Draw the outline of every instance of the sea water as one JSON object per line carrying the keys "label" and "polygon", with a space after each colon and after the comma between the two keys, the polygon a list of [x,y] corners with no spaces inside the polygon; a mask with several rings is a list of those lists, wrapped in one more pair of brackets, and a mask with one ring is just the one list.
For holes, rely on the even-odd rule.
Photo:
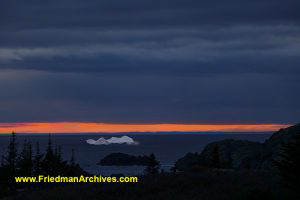
{"label": "sea water", "polygon": [[[208,143],[225,139],[247,140],[251,141],[262,142],[266,140],[272,134],[264,132],[265,133],[139,133],[113,134],[56,134],[51,135],[53,147],[55,148],[55,145],[61,145],[64,160],[65,159],[70,161],[72,149],[74,149],[76,162],[85,170],[90,173],[100,175],[122,174],[127,175],[133,175],[142,174],[144,170],[145,166],[99,166],[97,164],[102,158],[111,153],[115,153],[119,152],[134,155],[147,155],[154,153],[161,166],[164,171],[168,171],[174,164],[176,160],[182,157],[189,152],[200,152]],[[115,144],[105,145],[91,145],[86,142],[87,139],[93,139],[97,140],[101,137],[108,139],[113,136],[118,137],[123,136],[127,135],[139,143],[138,145]],[[22,144],[24,140],[31,141],[33,145],[33,150],[35,147],[35,143],[39,141],[41,151],[46,150],[48,139],[48,134],[17,134],[17,139],[19,150],[22,148]],[[0,155],[4,155],[6,153],[10,135],[0,135]]]}

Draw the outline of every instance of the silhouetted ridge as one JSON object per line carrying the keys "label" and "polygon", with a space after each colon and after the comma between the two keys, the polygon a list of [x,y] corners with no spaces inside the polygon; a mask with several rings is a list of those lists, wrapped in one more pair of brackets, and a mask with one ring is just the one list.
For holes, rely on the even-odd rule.
{"label": "silhouetted ridge", "polygon": [[[279,160],[279,154],[283,145],[284,144],[292,141],[296,134],[300,134],[300,124],[298,124],[293,126],[280,130],[272,134],[272,136],[263,143],[258,142],[254,142],[243,140],[234,140],[230,139],[214,142],[207,144],[203,150],[200,154],[188,154],[176,162],[175,167],[180,170],[188,170],[197,166],[213,168],[220,168],[249,169],[275,169],[274,160]],[[216,161],[216,154],[219,160],[220,161]],[[213,164],[213,162],[218,164],[219,166]]]}

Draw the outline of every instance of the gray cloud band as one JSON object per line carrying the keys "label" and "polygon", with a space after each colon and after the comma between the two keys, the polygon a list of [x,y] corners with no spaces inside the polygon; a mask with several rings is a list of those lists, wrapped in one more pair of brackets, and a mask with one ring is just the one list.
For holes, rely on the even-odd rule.
{"label": "gray cloud band", "polygon": [[24,1],[5,0],[0,2],[0,104],[1,122],[43,121],[87,121],[149,123],[165,122],[192,123],[243,123],[247,122],[293,123],[300,120],[299,115],[300,86],[298,78],[300,72],[299,45],[300,26],[299,1],[253,1],[249,2],[235,1],[132,1],[113,2],[109,1],[95,1],[91,2],[75,0],[45,1],[30,0]]}

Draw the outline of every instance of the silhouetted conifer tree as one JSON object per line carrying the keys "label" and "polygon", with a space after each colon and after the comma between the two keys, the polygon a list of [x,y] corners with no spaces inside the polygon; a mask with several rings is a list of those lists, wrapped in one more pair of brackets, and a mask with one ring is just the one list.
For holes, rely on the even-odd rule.
{"label": "silhouetted conifer tree", "polygon": [[58,145],[55,145],[54,154],[54,156],[58,156],[59,152],[58,154]]}
{"label": "silhouetted conifer tree", "polygon": [[45,157],[48,158],[46,157],[51,158],[54,156],[52,145],[52,141],[51,136],[49,133],[48,140],[48,144]]}
{"label": "silhouetted conifer tree", "polygon": [[13,132],[12,132],[9,145],[8,144],[7,154],[4,158],[4,163],[2,168],[3,168],[2,176],[3,182],[7,185],[5,186],[1,186],[7,188],[8,192],[11,193],[15,192],[16,188],[16,184],[14,178],[17,174],[16,166],[17,164],[17,149],[16,134]]}
{"label": "silhouetted conifer tree", "polygon": [[75,165],[75,156],[74,149],[72,149],[72,152],[70,162],[70,164],[73,168]]}
{"label": "silhouetted conifer tree", "polygon": [[[24,141],[23,148],[19,156],[18,163],[18,176],[27,177],[29,177],[33,175],[33,169],[32,150],[32,146],[31,142]],[[24,188],[22,189],[28,188],[30,189],[32,185],[31,183],[19,183],[18,186],[18,188]]]}
{"label": "silhouetted conifer tree", "polygon": [[12,132],[9,145],[8,148],[7,156],[5,158],[6,165],[10,168],[12,172],[14,172],[16,168],[17,156],[17,149],[16,136],[14,132]]}
{"label": "silhouetted conifer tree", "polygon": [[47,150],[46,151],[45,156],[41,163],[41,170],[43,174],[48,175],[57,175],[56,163],[55,155],[53,151],[52,144],[51,135],[49,134]]}
{"label": "silhouetted conifer tree", "polygon": [[41,174],[41,164],[43,156],[40,152],[39,142],[37,142],[36,145],[36,151],[34,159],[34,171],[33,169],[34,175],[36,175],[37,176]]}
{"label": "silhouetted conifer tree", "polygon": [[22,176],[32,176],[33,167],[32,152],[32,146],[31,142],[29,142],[25,141],[23,145],[23,149],[20,154],[19,163],[18,161],[19,169],[19,175]]}
{"label": "silhouetted conifer tree", "polygon": [[145,170],[146,173],[149,174],[157,174],[159,171],[160,165],[158,161],[157,162],[156,158],[154,154],[151,154],[149,157],[149,161],[147,166]]}
{"label": "silhouetted conifer tree", "polygon": [[62,149],[61,145],[58,145],[57,152],[57,157],[60,162],[62,161]]}

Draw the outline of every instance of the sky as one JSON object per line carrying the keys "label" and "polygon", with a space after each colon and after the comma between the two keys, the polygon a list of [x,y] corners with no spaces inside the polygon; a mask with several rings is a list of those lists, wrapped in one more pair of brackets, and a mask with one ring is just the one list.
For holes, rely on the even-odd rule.
{"label": "sky", "polygon": [[238,125],[244,124],[279,125],[294,124],[300,122],[300,0],[254,0],[250,1],[224,0],[207,1],[195,0],[141,0],[137,1],[131,0],[122,1],[112,0],[87,1],[83,0],[28,0],[24,1],[10,0],[1,0],[0,5],[0,127],[6,127],[9,122],[11,129],[17,129],[17,123],[39,126],[44,123],[52,123],[57,127],[63,122],[75,122],[88,128],[90,122],[113,125],[123,124],[127,125],[168,124],[175,125],[170,130],[176,129],[176,125],[201,124]]}

